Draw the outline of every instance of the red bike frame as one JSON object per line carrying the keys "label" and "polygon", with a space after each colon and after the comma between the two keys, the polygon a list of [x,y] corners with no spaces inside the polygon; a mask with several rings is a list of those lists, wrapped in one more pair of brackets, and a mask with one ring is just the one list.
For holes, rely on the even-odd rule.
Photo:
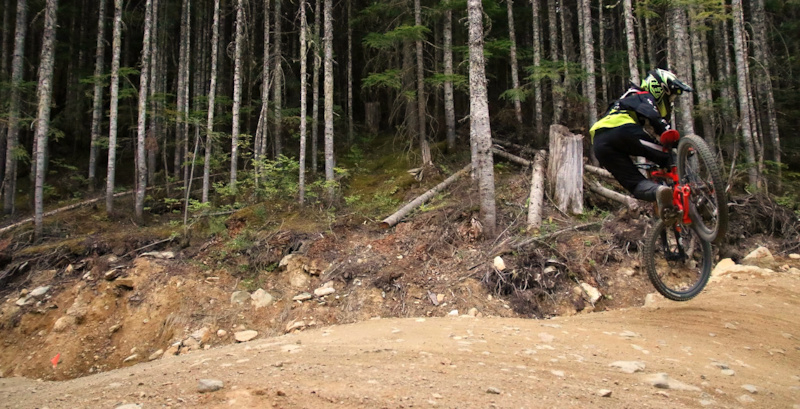
{"label": "red bike frame", "polygon": [[689,197],[691,190],[689,186],[683,185],[680,184],[676,166],[672,166],[668,169],[661,169],[651,170],[649,173],[651,179],[670,181],[673,188],[673,204],[679,211],[682,216],[683,224],[687,225],[691,224],[691,219],[688,212],[689,206]]}

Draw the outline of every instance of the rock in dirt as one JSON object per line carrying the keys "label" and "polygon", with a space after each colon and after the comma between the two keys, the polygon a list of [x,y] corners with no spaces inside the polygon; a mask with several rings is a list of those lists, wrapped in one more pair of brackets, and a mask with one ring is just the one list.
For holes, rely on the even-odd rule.
{"label": "rock in dirt", "polygon": [[621,371],[625,373],[630,373],[630,374],[643,371],[646,367],[645,363],[641,361],[615,361],[610,364],[609,367],[617,368]]}
{"label": "rock in dirt", "polygon": [[293,301],[301,301],[299,302],[310,300],[314,297],[309,293],[305,292],[302,293],[293,297]]}
{"label": "rock in dirt", "polygon": [[321,297],[335,293],[335,289],[331,287],[322,287],[314,290],[314,295],[318,297]]}
{"label": "rock in dirt", "polygon": [[755,385],[747,384],[743,384],[745,385],[741,385],[741,387],[752,394],[756,394],[758,393],[758,389]]}
{"label": "rock in dirt", "polygon": [[132,404],[124,404],[120,406],[115,407],[115,409],[142,409],[142,406],[138,404],[130,403]]}
{"label": "rock in dirt", "polygon": [[506,266],[503,259],[499,256],[496,256],[493,261],[494,262],[494,266],[497,270],[501,272],[505,270]]}
{"label": "rock in dirt", "polygon": [[42,287],[38,287],[30,292],[29,297],[36,298],[40,298],[46,294],[49,290],[51,286],[40,286]]}
{"label": "rock in dirt", "polygon": [[198,386],[197,391],[200,393],[205,393],[217,391],[224,387],[223,381],[212,379],[200,379],[198,382]]}
{"label": "rock in dirt", "polygon": [[749,265],[764,267],[767,267],[775,261],[773,256],[767,248],[762,246],[753,251],[746,256],[742,260],[742,264]]}
{"label": "rock in dirt", "polygon": [[257,309],[265,307],[273,303],[274,299],[272,295],[260,288],[250,296],[252,301],[253,306]]}
{"label": "rock in dirt", "polygon": [[299,321],[295,321],[288,323],[285,329],[285,333],[289,333],[293,331],[298,330],[298,331],[303,329],[307,326],[305,321],[301,320]]}
{"label": "rock in dirt", "polygon": [[60,333],[64,332],[71,328],[75,326],[76,322],[76,318],[71,316],[67,315],[59,318],[54,324],[53,328],[53,332]]}
{"label": "rock in dirt", "polygon": [[655,373],[657,374],[652,374],[645,377],[645,381],[649,383],[656,388],[662,389],[666,389],[688,391],[700,391],[700,388],[690,385],[684,383],[671,378],[665,373]]}
{"label": "rock in dirt", "polygon": [[501,394],[501,390],[495,387],[488,387],[486,391],[486,393],[493,394]]}
{"label": "rock in dirt", "polygon": [[573,290],[575,294],[584,298],[592,304],[596,303],[601,297],[600,291],[596,288],[589,284],[584,282],[579,285],[581,286],[576,286]]}
{"label": "rock in dirt", "polygon": [[241,305],[250,300],[250,294],[246,291],[236,291],[232,293],[231,298],[231,303],[234,304],[239,304]]}
{"label": "rock in dirt", "polygon": [[160,358],[164,355],[164,351],[163,349],[159,349],[153,353],[148,357],[148,361],[152,361]]}
{"label": "rock in dirt", "polygon": [[246,342],[251,340],[257,337],[258,336],[258,332],[253,330],[244,330],[246,331],[241,331],[234,333],[234,337],[237,342]]}
{"label": "rock in dirt", "polygon": [[598,396],[605,397],[609,397],[612,395],[612,391],[607,389],[602,389],[597,392]]}
{"label": "rock in dirt", "polygon": [[788,257],[793,260],[800,260],[800,254],[794,253],[790,253]]}

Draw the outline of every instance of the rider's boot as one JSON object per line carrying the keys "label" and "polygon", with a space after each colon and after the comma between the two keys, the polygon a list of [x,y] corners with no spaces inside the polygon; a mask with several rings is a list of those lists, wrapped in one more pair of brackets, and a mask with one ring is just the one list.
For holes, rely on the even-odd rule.
{"label": "rider's boot", "polygon": [[675,207],[672,201],[673,197],[673,193],[672,189],[666,186],[660,185],[656,191],[656,199],[657,205],[660,215],[663,220],[667,220],[672,218],[676,216]]}

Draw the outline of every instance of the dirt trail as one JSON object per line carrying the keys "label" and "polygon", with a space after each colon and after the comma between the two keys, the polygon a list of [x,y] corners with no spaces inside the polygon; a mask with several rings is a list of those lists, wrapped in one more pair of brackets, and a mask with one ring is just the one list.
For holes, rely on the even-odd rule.
{"label": "dirt trail", "polygon": [[[413,407],[506,408],[597,407],[601,408],[648,407],[800,408],[800,275],[763,271],[730,274],[712,283],[695,301],[677,304],[660,298],[652,306],[558,318],[544,321],[486,317],[482,318],[460,317],[405,319],[377,319],[350,325],[332,326],[169,358],[64,382],[41,382],[23,379],[0,379],[0,408],[111,408],[134,403],[144,408],[164,407],[403,408]],[[223,380],[225,388],[211,393],[198,393],[198,379]],[[609,365],[616,361],[639,361],[645,370],[630,374]],[[652,378],[661,372],[667,375],[656,388]]]}

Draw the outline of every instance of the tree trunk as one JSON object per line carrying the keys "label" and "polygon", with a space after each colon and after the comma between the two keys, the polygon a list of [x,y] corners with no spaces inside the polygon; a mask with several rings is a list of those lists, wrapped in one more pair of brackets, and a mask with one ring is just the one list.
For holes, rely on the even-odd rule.
{"label": "tree trunk", "polygon": [[144,21],[144,29],[142,59],[139,88],[138,115],[138,124],[136,150],[137,153],[136,158],[137,179],[135,199],[135,218],[137,222],[142,223],[145,194],[147,183],[147,172],[145,144],[146,130],[147,101],[151,59],[151,32],[153,16],[154,2],[157,4],[157,0],[147,0]]}
{"label": "tree trunk", "polygon": [[[0,81],[5,82],[9,81],[8,74],[8,70],[10,27],[10,0],[3,0],[2,38],[0,41],[0,47],[2,47],[2,52],[0,52]],[[7,136],[7,124],[3,124],[0,128],[0,184],[2,184],[2,179],[5,175]],[[0,99],[6,102],[8,98],[7,89],[0,91]],[[3,190],[0,187],[0,196]]]}
{"label": "tree trunk", "polygon": [[489,115],[485,73],[483,27],[483,13],[481,0],[468,0],[469,60],[470,106],[470,124],[477,149],[478,165],[477,169],[479,194],[481,207],[481,221],[483,225],[483,232],[487,238],[494,238],[496,234],[496,212],[495,205],[493,161],[491,150],[491,129],[489,119]]}
{"label": "tree trunk", "polygon": [[27,30],[27,0],[17,0],[17,7],[15,37],[15,43],[12,63],[11,86],[8,127],[5,173],[3,182],[4,204],[4,213],[13,215],[15,208],[17,169],[17,151],[18,147],[21,94],[21,89],[24,73],[24,67],[23,63],[25,42]]}
{"label": "tree trunk", "polygon": [[598,14],[599,38],[598,42],[599,44],[600,69],[601,75],[601,101],[607,101],[609,98],[609,80],[606,62],[605,50],[606,52],[605,29],[606,26],[603,0],[599,0]]}
{"label": "tree trunk", "polygon": [[727,21],[723,19],[716,24],[714,31],[714,39],[717,71],[717,75],[720,80],[721,114],[723,135],[733,135],[734,131],[734,123],[738,122],[736,108],[734,104],[734,91],[731,83],[728,79],[733,77],[733,68],[731,62],[734,60],[730,54],[730,45]]}
{"label": "tree trunk", "polygon": [[[708,68],[708,57],[705,47],[704,49],[706,27],[704,20],[698,20],[697,12],[702,12],[697,7],[693,7],[690,17],[691,43],[695,83],[695,88],[698,99],[698,109],[702,125],[704,139],[714,152],[716,145],[714,131],[714,126],[712,121],[713,115],[713,104],[710,79],[710,74]],[[683,97],[689,97],[692,95],[686,95]]]}
{"label": "tree trunk", "polygon": [[565,0],[559,0],[559,13],[561,25],[562,66],[563,68],[563,88],[562,92],[563,104],[561,120],[562,123],[568,123],[564,117],[570,113],[569,104],[570,100],[568,96],[572,94],[574,85],[572,79],[572,74],[570,70],[570,61],[574,61],[574,44],[572,32],[572,13],[570,9],[566,7]]}
{"label": "tree trunk", "polygon": [[742,0],[732,0],[733,26],[734,50],[735,54],[740,114],[742,134],[748,168],[748,178],[750,185],[756,188],[760,187],[758,170],[754,145],[754,137],[752,133],[749,100],[747,96],[749,93],[747,79],[746,60],[745,56],[746,50],[746,45],[744,39],[744,27],[742,7]]}
{"label": "tree trunk", "polygon": [[236,189],[238,162],[238,151],[240,127],[240,113],[242,101],[242,52],[244,37],[244,7],[243,0],[238,0],[237,6],[236,31],[234,58],[234,76],[233,80],[234,84],[233,95],[232,120],[231,151],[230,186],[235,192]]}
{"label": "tree trunk", "polygon": [[210,84],[208,92],[208,105],[206,129],[206,137],[202,197],[202,202],[207,203],[209,198],[211,157],[213,142],[213,128],[215,105],[215,101],[217,82],[219,30],[220,8],[220,0],[214,0],[214,8],[211,43],[211,63]]}
{"label": "tree trunk", "polygon": [[[559,51],[559,40],[560,36],[557,24],[557,15],[556,0],[548,0],[548,13],[550,44],[550,60],[554,63],[560,60]],[[564,106],[564,88],[559,75],[555,75],[551,77],[551,84],[553,108],[553,113],[552,124],[561,123]]]}
{"label": "tree trunk", "polygon": [[548,166],[547,179],[552,197],[559,210],[565,213],[579,214],[583,213],[583,176],[582,135],[572,134],[566,126],[555,124],[550,126],[550,158]]}
{"label": "tree trunk", "polygon": [[637,59],[636,40],[634,30],[634,23],[632,5],[632,0],[623,0],[623,5],[625,24],[625,28],[627,45],[628,65],[631,82],[638,85],[640,82],[639,73],[637,65],[638,57]]}
{"label": "tree trunk", "polygon": [[311,149],[312,165],[312,173],[316,174],[318,167],[318,151],[319,129],[319,75],[321,62],[320,47],[320,22],[321,10],[320,3],[324,0],[316,0],[315,6],[313,51],[312,100],[312,129],[311,133],[312,145]]}
{"label": "tree trunk", "polygon": [[[674,73],[683,81],[690,85],[692,82],[691,67],[692,55],[687,31],[688,27],[686,12],[680,5],[672,5],[670,11],[670,21],[674,35],[672,39],[674,54]],[[677,98],[677,105],[676,114],[679,119],[677,129],[679,129],[682,135],[694,134],[693,107],[693,101],[692,96]]]}
{"label": "tree trunk", "polygon": [[188,56],[190,44],[189,36],[191,31],[189,22],[190,14],[190,7],[189,0],[182,0],[181,19],[179,46],[179,56],[176,92],[176,114],[175,143],[173,168],[176,179],[180,179],[184,175],[184,180],[188,179],[182,170],[183,156],[189,156],[187,145],[187,136],[183,131],[188,128],[188,119],[184,114],[184,108],[188,103],[187,93],[185,91],[189,86],[187,65],[189,61]]}
{"label": "tree trunk", "polygon": [[597,120],[597,105],[596,82],[594,52],[593,37],[592,33],[591,0],[580,0],[583,2],[582,7],[582,16],[583,20],[580,25],[583,27],[584,34],[583,39],[583,47],[585,58],[585,67],[587,74],[585,85],[585,93],[588,100],[588,112],[589,124],[594,124]]}
{"label": "tree trunk", "polygon": [[542,208],[544,193],[544,168],[547,154],[545,150],[540,150],[535,155],[533,164],[531,188],[530,192],[528,214],[527,222],[528,230],[535,230],[541,228],[542,218]]}
{"label": "tree trunk", "polygon": [[354,142],[353,106],[353,52],[352,39],[353,35],[351,15],[352,0],[347,0],[346,9],[347,7],[347,67],[347,110],[348,132],[348,138],[347,136],[348,145],[352,145]]}
{"label": "tree trunk", "polygon": [[[542,81],[539,79],[533,79],[534,97],[534,121],[535,123],[534,140],[539,147],[543,142],[543,108]],[[541,66],[542,45],[541,34],[541,21],[539,4],[540,0],[532,0],[532,9],[533,53],[533,64],[535,68]]]}
{"label": "tree trunk", "polygon": [[773,160],[777,166],[777,175],[778,191],[782,190],[781,148],[771,76],[771,59],[769,45],[767,38],[766,17],[764,7],[764,0],[751,0],[753,54],[754,60],[758,62],[755,75],[756,83],[755,87],[758,91],[758,98],[761,105],[759,111],[764,113],[768,125],[770,138],[772,145]]}
{"label": "tree trunk", "polygon": [[123,0],[115,0],[114,24],[113,29],[112,57],[110,91],[109,136],[109,146],[107,166],[106,195],[106,213],[110,215],[113,211],[113,204],[115,185],[116,155],[119,93],[119,78],[122,28],[121,21]]}
{"label": "tree trunk", "polygon": [[300,205],[304,205],[305,195],[305,178],[307,123],[307,44],[306,37],[307,33],[306,14],[306,4],[305,0],[299,0],[300,16],[300,106],[300,123],[299,127],[300,135],[299,170],[299,201]]}
{"label": "tree trunk", "polygon": [[332,0],[324,0],[324,114],[325,162],[325,169],[326,183],[328,186],[328,192],[329,200],[333,199],[335,195],[334,152],[333,106],[334,90],[333,61],[333,32],[332,9]]}
{"label": "tree trunk", "polygon": [[98,144],[101,129],[103,108],[103,82],[102,77],[104,69],[104,54],[105,40],[104,36],[105,30],[105,12],[106,0],[98,0],[98,22],[96,48],[94,79],[94,91],[92,117],[88,183],[89,192],[94,192],[96,179],[97,158],[99,149]]}
{"label": "tree trunk", "polygon": [[452,31],[452,9],[448,8],[445,12],[445,18],[443,30],[443,57],[444,73],[446,77],[444,84],[444,105],[446,129],[446,139],[449,153],[455,150],[455,119],[454,96],[453,83],[452,79],[453,73],[453,57],[452,44],[453,40]]}
{"label": "tree trunk", "polygon": [[283,82],[282,59],[282,17],[281,6],[282,0],[276,0],[274,13],[275,17],[274,25],[275,29],[274,44],[274,68],[273,72],[274,80],[273,94],[274,112],[275,123],[274,124],[274,138],[275,156],[276,158],[282,154],[282,100]]}
{"label": "tree trunk", "polygon": [[53,82],[53,72],[56,35],[57,0],[47,0],[46,4],[42,42],[42,48],[39,68],[38,95],[39,100],[37,117],[35,126],[36,130],[35,135],[38,147],[35,153],[37,166],[35,182],[34,241],[39,242],[42,236],[43,228],[43,191],[45,176],[45,152],[48,142]]}
{"label": "tree trunk", "polygon": [[[426,125],[427,121],[426,106],[426,101],[424,85],[424,70],[423,47],[422,39],[416,39],[416,72],[417,94],[417,114],[419,131],[418,132],[422,161],[423,166],[432,165],[432,160],[430,148],[426,134]],[[422,26],[421,13],[421,7],[420,0],[414,0],[415,10],[415,22],[416,26]]]}
{"label": "tree trunk", "polygon": [[511,66],[511,72],[512,86],[515,92],[513,99],[515,115],[517,122],[518,131],[520,130],[523,124],[522,111],[520,98],[516,94],[520,89],[520,83],[518,73],[518,68],[516,42],[516,37],[513,12],[513,0],[506,0],[508,20],[510,46],[509,55]]}
{"label": "tree trunk", "polygon": [[256,162],[255,169],[255,176],[256,184],[258,187],[261,171],[261,163],[266,155],[266,149],[268,138],[268,130],[269,128],[268,119],[270,80],[270,25],[269,18],[270,0],[265,0],[264,5],[263,48],[264,48],[262,64],[262,79],[261,98],[262,102],[256,134],[254,158]]}

